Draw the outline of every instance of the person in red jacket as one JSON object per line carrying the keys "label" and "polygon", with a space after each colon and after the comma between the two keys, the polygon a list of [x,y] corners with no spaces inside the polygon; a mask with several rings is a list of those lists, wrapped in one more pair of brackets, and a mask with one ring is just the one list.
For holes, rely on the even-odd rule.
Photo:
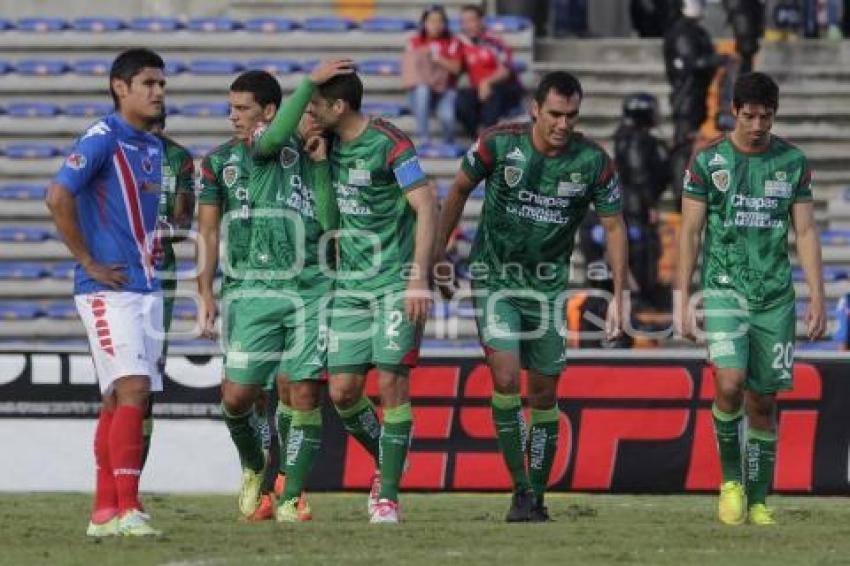
{"label": "person in red jacket", "polygon": [[458,90],[457,116],[470,137],[476,137],[480,128],[485,128],[494,125],[520,103],[522,96],[522,88],[512,68],[512,52],[503,40],[488,32],[485,25],[481,8],[476,5],[466,5],[461,10],[461,53],[464,71],[468,74],[470,86]]}

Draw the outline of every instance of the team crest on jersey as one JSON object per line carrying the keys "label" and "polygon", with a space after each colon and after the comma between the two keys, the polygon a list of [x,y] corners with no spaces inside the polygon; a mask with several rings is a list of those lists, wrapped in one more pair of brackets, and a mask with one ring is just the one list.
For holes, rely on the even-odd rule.
{"label": "team crest on jersey", "polygon": [[152,162],[149,158],[145,157],[141,162],[141,167],[143,171],[147,174],[151,174],[153,170],[153,167]]}
{"label": "team crest on jersey", "polygon": [[236,182],[238,178],[239,171],[237,166],[230,165],[225,167],[222,172],[222,179],[225,185],[228,189],[233,187]]}
{"label": "team crest on jersey", "polygon": [[65,165],[74,170],[80,170],[86,167],[87,161],[86,157],[82,154],[78,153],[72,153],[66,158]]}
{"label": "team crest on jersey", "polygon": [[724,193],[728,190],[730,182],[730,174],[729,170],[724,169],[712,172],[711,177],[714,185],[719,191]]}
{"label": "team crest on jersey", "polygon": [[521,179],[523,174],[523,170],[521,168],[512,166],[506,166],[504,169],[504,179],[508,186],[512,188],[517,186]]}
{"label": "team crest on jersey", "polygon": [[713,166],[722,166],[727,164],[727,160],[720,154],[716,153],[709,162],[708,166],[712,167]]}
{"label": "team crest on jersey", "polygon": [[296,163],[299,157],[297,151],[290,147],[286,146],[281,150],[280,155],[280,161],[281,165],[285,168],[289,168]]}

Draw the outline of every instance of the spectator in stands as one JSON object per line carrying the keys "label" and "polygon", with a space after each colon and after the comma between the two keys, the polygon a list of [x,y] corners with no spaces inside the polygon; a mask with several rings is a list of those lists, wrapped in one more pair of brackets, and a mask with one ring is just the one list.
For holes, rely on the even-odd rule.
{"label": "spectator in stands", "polygon": [[671,177],[669,154],[666,145],[650,132],[658,123],[658,101],[652,94],[640,92],[629,95],[624,99],[622,119],[614,135],[614,158],[620,177],[623,196],[623,211],[629,233],[629,265],[636,287],[632,301],[649,306],[659,305],[658,288],[658,263],[661,251],[658,230],[658,205],[661,195],[670,183]]}
{"label": "spectator in stands", "polygon": [[663,37],[666,31],[675,20],[678,14],[678,2],[674,0],[630,0],[630,14],[632,25],[640,37]]}
{"label": "spectator in stands", "polygon": [[402,75],[404,86],[410,89],[410,105],[416,119],[417,144],[427,143],[429,139],[429,120],[432,108],[436,107],[436,111],[442,127],[443,140],[447,143],[452,143],[454,134],[457,93],[456,89],[457,77],[461,71],[460,42],[449,31],[447,14],[441,5],[434,5],[425,9],[422,14],[418,32],[408,40],[403,58]]}
{"label": "spectator in stands", "polygon": [[468,135],[473,138],[477,136],[479,127],[485,128],[494,125],[520,103],[522,98],[522,88],[512,68],[512,50],[500,39],[486,30],[482,9],[476,5],[466,5],[461,10],[461,52],[463,67],[469,78],[470,87],[459,89],[458,94],[457,114]]}
{"label": "spectator in stands", "polygon": [[759,41],[764,33],[764,21],[765,9],[764,0],[723,0],[723,5],[727,12],[727,17],[735,38],[736,50],[741,59],[740,74],[751,72],[753,68],[753,59],[759,48]]}

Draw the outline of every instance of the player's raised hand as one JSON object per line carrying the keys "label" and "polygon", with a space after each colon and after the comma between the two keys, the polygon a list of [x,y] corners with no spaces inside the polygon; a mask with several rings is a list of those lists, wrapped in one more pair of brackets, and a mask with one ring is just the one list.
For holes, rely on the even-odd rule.
{"label": "player's raised hand", "polygon": [[201,294],[198,308],[198,323],[202,337],[214,340],[217,338],[217,333],[215,328],[215,324],[217,316],[217,306],[214,297]]}
{"label": "player's raised hand", "polygon": [[409,281],[407,288],[405,298],[405,308],[407,319],[416,324],[423,324],[426,322],[431,310],[432,304],[432,295],[426,278],[416,278]]}
{"label": "player's raised hand", "polygon": [[317,65],[309,75],[310,80],[315,84],[321,84],[338,75],[354,73],[354,65],[352,59],[333,59],[324,61]]}
{"label": "player's raised hand", "polygon": [[620,337],[622,333],[622,300],[615,298],[613,298],[608,305],[605,327],[606,336],[607,340],[611,341]]}
{"label": "player's raised hand", "polygon": [[824,335],[826,328],[826,317],[825,306],[822,300],[812,300],[807,308],[804,319],[807,326],[807,335],[810,340],[818,340]]}
{"label": "player's raised hand", "polygon": [[124,265],[105,265],[93,261],[82,266],[91,278],[100,283],[112,289],[117,290],[121,289],[127,282],[127,277]]}

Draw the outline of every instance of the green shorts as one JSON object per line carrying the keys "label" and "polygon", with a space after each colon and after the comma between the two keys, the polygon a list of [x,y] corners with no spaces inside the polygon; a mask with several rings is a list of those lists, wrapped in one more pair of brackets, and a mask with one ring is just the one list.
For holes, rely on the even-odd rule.
{"label": "green shorts", "polygon": [[531,294],[525,291],[475,289],[474,294],[475,315],[480,341],[487,355],[492,351],[510,352],[519,358],[522,368],[533,370],[541,375],[559,376],[565,367],[567,347],[563,304],[543,294]]}
{"label": "green shorts", "polygon": [[714,292],[706,290],[704,301],[706,339],[708,346],[709,358],[715,367],[723,369],[741,369],[746,371],[746,388],[760,394],[767,394],[792,389],[792,370],[794,354],[796,317],[794,301],[785,301],[765,309],[750,309],[731,291]]}
{"label": "green shorts", "polygon": [[368,292],[338,290],[333,294],[328,351],[328,369],[331,374],[348,373],[364,375],[371,366],[404,375],[417,364],[422,332],[422,328],[407,319],[404,307],[404,290],[380,295]]}
{"label": "green shorts", "polygon": [[281,374],[287,375],[291,381],[297,381],[320,378],[326,367],[327,327],[322,318],[322,296],[317,294],[300,294],[293,291],[239,291],[232,293],[222,304],[222,317],[227,323],[223,340],[225,351],[225,378],[234,382],[249,385],[258,385],[267,389],[273,387],[276,375]]}

